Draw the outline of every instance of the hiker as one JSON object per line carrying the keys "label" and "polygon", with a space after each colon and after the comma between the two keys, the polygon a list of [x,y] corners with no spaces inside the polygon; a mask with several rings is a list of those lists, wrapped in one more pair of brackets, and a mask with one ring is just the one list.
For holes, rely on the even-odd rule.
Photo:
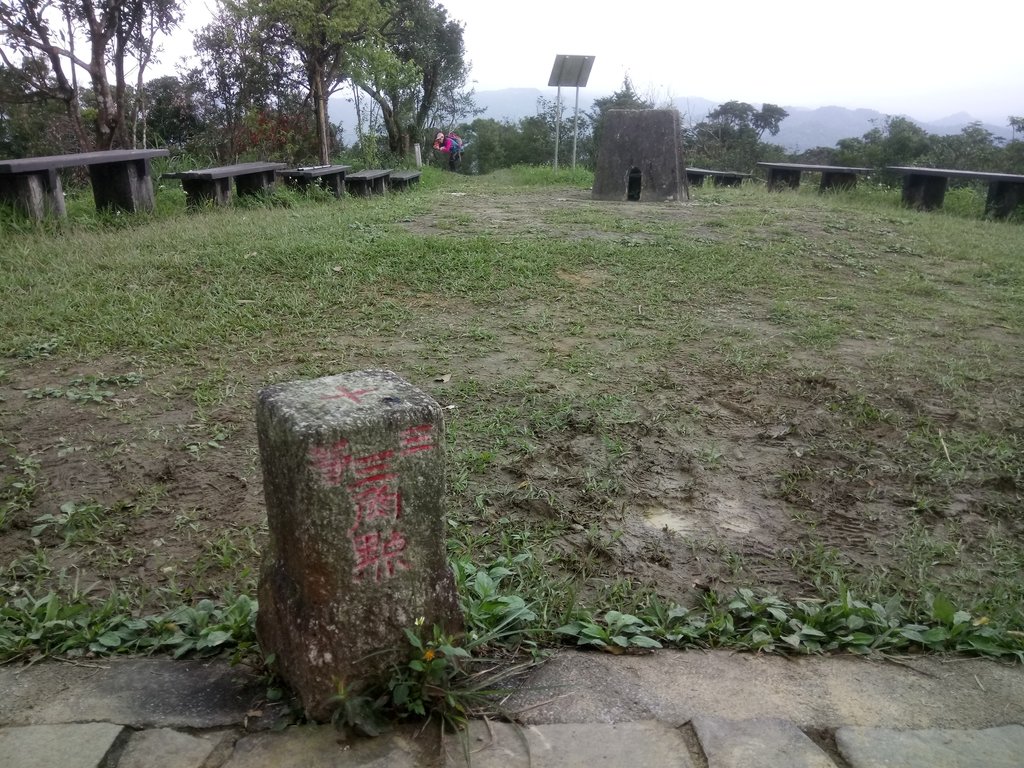
{"label": "hiker", "polygon": [[448,154],[448,166],[450,171],[455,172],[462,158],[463,143],[460,137],[456,133],[451,132],[446,135],[442,130],[436,134],[433,146],[435,150]]}

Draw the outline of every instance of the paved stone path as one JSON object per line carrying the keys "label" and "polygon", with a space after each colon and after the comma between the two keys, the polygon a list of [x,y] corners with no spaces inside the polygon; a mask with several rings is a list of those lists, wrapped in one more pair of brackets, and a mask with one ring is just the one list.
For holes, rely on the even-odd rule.
{"label": "paved stone path", "polygon": [[436,729],[405,725],[378,739],[345,739],[333,727],[310,725],[274,730],[275,708],[263,703],[260,680],[250,671],[222,662],[193,662],[162,659],[119,659],[77,664],[46,662],[27,667],[0,666],[0,767],[17,768],[335,768],[351,766],[458,768],[678,767],[683,768],[1023,768],[1024,757],[1024,668],[984,660],[925,657],[878,663],[850,657],[791,659],[716,652],[668,652],[622,657],[564,651],[540,668],[503,704],[520,722],[473,721],[464,733],[441,737]]}

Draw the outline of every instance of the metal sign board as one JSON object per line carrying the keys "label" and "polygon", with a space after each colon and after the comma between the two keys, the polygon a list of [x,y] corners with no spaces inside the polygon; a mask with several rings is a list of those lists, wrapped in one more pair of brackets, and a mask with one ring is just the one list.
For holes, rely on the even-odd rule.
{"label": "metal sign board", "polygon": [[548,84],[549,87],[584,87],[587,83],[595,58],[594,56],[569,55],[556,55]]}

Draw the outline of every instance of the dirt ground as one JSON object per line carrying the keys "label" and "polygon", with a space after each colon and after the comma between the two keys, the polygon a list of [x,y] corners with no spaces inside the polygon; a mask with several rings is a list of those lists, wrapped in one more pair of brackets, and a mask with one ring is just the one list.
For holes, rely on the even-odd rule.
{"label": "dirt ground", "polygon": [[[696,341],[692,355],[639,361],[619,352],[593,328],[590,342],[604,346],[606,387],[582,370],[549,366],[545,352],[525,333],[497,318],[497,340],[487,351],[452,350],[448,382],[423,374],[413,381],[433,394],[456,420],[530,401],[557,413],[557,424],[526,421],[532,449],[505,457],[487,457],[451,497],[453,514],[470,537],[517,529],[558,532],[546,551],[555,570],[588,574],[611,590],[616,582],[648,583],[668,598],[688,603],[695,589],[767,585],[791,596],[816,594],[812,581],[829,567],[894,571],[897,582],[915,576],[891,547],[913,530],[935,551],[923,555],[938,571],[956,569],[953,553],[978,552],[994,526],[1009,538],[1024,535],[1024,519],[1012,512],[1020,502],[1020,477],[997,467],[971,474],[949,494],[900,458],[907,452],[905,424],[924,419],[938,428],[1021,429],[1019,392],[978,392],[978,409],[967,413],[922,381],[881,382],[865,363],[885,351],[885,339],[842,340],[819,360],[814,351],[794,350],[785,363],[743,377],[724,362],[713,338]],[[0,389],[5,498],[16,499],[19,482],[26,503],[13,505],[0,544],[1,587],[8,592],[57,581],[105,590],[113,585],[139,593],[147,606],[251,587],[266,530],[252,408],[257,389],[294,372],[298,353],[257,365],[239,354],[226,374],[220,361],[190,369],[160,369],[136,358],[79,362],[54,356],[4,360]],[[679,207],[651,205],[623,209],[635,224],[627,234],[571,224],[571,209],[603,210],[584,193],[541,191],[509,198],[468,195],[458,198],[464,236],[495,232],[587,242],[613,237],[644,242],[646,225],[679,215]],[[708,309],[708,319],[757,338],[779,333],[767,320],[769,302],[745,301]],[[691,231],[713,240],[721,235],[714,206],[688,206]],[[387,364],[396,370],[419,371],[419,347],[393,338]],[[611,279],[599,269],[560,274],[566,291],[600,289]],[[453,235],[444,215],[427,214],[403,223],[410,233]],[[856,424],[849,413],[865,399],[895,416]],[[635,384],[628,408],[601,408],[601,394],[623,391],[623,382]],[[376,367],[372,339],[360,339],[347,360]],[[1017,330],[991,327],[974,331],[1000,343],[1020,347]],[[511,395],[501,386],[512,370],[532,378],[529,387]],[[572,313],[572,307],[537,301],[536,313]],[[80,521],[59,520],[65,502],[77,503]],[[566,210],[565,220],[553,226],[542,219],[551,210]],[[578,352],[579,339],[565,339],[561,352]],[[471,441],[465,449],[480,456],[488,445]],[[207,382],[217,393],[207,401],[197,382]],[[469,380],[484,387],[471,395],[459,385]],[[62,389],[65,396],[37,396],[49,387]],[[931,491],[938,502],[920,503]]]}

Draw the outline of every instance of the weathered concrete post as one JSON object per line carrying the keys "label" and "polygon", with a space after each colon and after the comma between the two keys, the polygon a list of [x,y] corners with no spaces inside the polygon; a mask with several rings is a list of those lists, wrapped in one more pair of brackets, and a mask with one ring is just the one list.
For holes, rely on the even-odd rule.
{"label": "weathered concrete post", "polygon": [[605,115],[600,144],[598,148],[592,198],[598,200],[651,202],[649,201],[683,201],[688,199],[688,184],[682,154],[682,141],[679,112],[675,110],[613,110]]}
{"label": "weathered concrete post", "polygon": [[451,633],[462,630],[462,621],[453,576],[445,556],[445,527],[442,503],[444,485],[442,412],[435,400],[389,371],[371,370],[266,387],[258,394],[257,423],[269,525],[269,543],[260,577],[257,634],[264,654],[274,654],[277,670],[298,695],[310,719],[329,720],[333,707],[328,698],[349,686],[360,687],[388,668],[407,643],[403,630],[421,617]]}

